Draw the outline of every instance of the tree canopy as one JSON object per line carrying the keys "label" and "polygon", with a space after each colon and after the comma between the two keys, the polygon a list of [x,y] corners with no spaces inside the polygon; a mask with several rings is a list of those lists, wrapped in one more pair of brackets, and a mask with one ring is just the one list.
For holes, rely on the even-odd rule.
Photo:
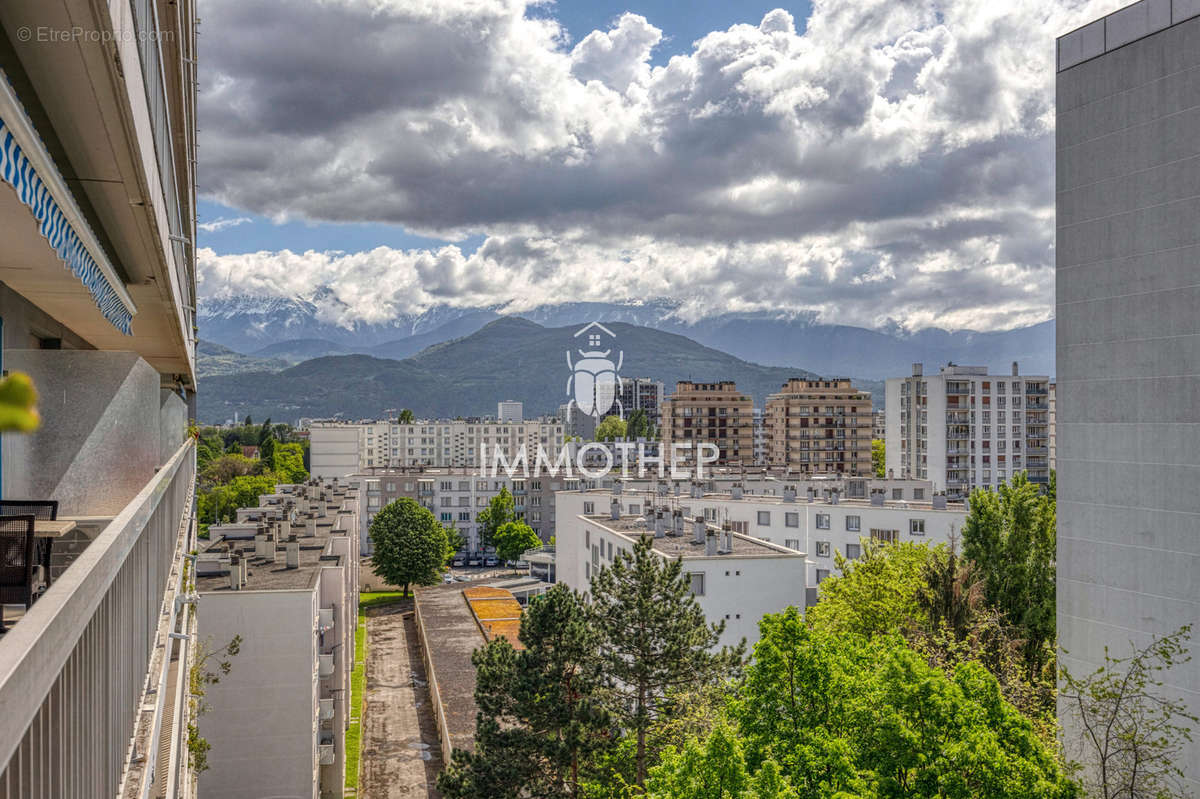
{"label": "tree canopy", "polygon": [[479,526],[479,541],[481,547],[494,546],[496,533],[503,525],[517,520],[515,509],[515,500],[506,487],[502,487],[499,493],[490,499],[487,506],[478,514],[477,519]]}
{"label": "tree canopy", "polygon": [[614,441],[620,439],[625,438],[627,434],[627,425],[626,421],[617,416],[613,415],[604,418],[597,424],[594,435],[595,441]]}
{"label": "tree canopy", "polygon": [[505,561],[517,561],[525,551],[541,546],[541,541],[538,535],[525,523],[521,521],[506,522],[495,533],[493,540],[498,556]]}
{"label": "tree canopy", "polygon": [[412,584],[429,585],[437,583],[448,552],[448,541],[446,531],[431,512],[410,498],[400,498],[383,507],[375,516],[370,525],[370,534],[374,549],[371,561],[376,574],[388,582],[401,587],[406,594]]}

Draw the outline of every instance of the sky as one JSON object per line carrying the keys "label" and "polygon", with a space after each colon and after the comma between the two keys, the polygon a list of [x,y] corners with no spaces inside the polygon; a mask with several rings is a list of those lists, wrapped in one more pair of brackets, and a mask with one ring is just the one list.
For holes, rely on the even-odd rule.
{"label": "sky", "polygon": [[730,312],[810,313],[825,321],[874,327],[1004,329],[1042,321],[1053,316],[1053,37],[1116,8],[1120,0],[818,0],[809,4],[584,0],[532,4],[515,0],[207,0],[201,8],[199,275],[202,302],[230,295],[317,297],[334,320],[375,322],[437,306],[526,308],[567,301],[673,299],[690,319]]}

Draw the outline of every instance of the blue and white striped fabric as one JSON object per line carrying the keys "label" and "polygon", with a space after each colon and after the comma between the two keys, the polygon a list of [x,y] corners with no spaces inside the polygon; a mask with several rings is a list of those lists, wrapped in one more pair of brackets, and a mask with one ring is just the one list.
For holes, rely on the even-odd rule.
{"label": "blue and white striped fabric", "polygon": [[90,293],[104,317],[127,336],[131,334],[132,315],[80,239],[6,126],[4,120],[0,118],[0,178],[15,189],[18,197],[31,211],[38,222],[40,231],[69,271],[79,279]]}

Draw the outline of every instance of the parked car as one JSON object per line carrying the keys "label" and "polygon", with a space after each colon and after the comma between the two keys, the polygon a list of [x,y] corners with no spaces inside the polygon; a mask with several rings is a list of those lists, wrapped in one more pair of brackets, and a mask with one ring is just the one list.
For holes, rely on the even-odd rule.
{"label": "parked car", "polygon": [[460,555],[456,555],[451,563],[454,568],[462,568],[465,564],[466,561],[464,557]]}
{"label": "parked car", "polygon": [[487,567],[495,567],[499,565],[499,560],[497,556],[488,555],[484,560],[484,565]]}
{"label": "parked car", "polygon": [[481,566],[481,560],[477,557],[473,557],[468,560],[467,565],[469,567],[477,568]]}

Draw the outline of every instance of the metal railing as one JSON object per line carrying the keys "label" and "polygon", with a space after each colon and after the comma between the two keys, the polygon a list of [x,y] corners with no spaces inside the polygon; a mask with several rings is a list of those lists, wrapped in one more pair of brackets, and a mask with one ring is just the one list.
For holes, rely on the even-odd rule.
{"label": "metal railing", "polygon": [[82,799],[117,795],[160,623],[164,595],[186,517],[190,517],[196,453],[190,438],[0,641],[0,799]]}

